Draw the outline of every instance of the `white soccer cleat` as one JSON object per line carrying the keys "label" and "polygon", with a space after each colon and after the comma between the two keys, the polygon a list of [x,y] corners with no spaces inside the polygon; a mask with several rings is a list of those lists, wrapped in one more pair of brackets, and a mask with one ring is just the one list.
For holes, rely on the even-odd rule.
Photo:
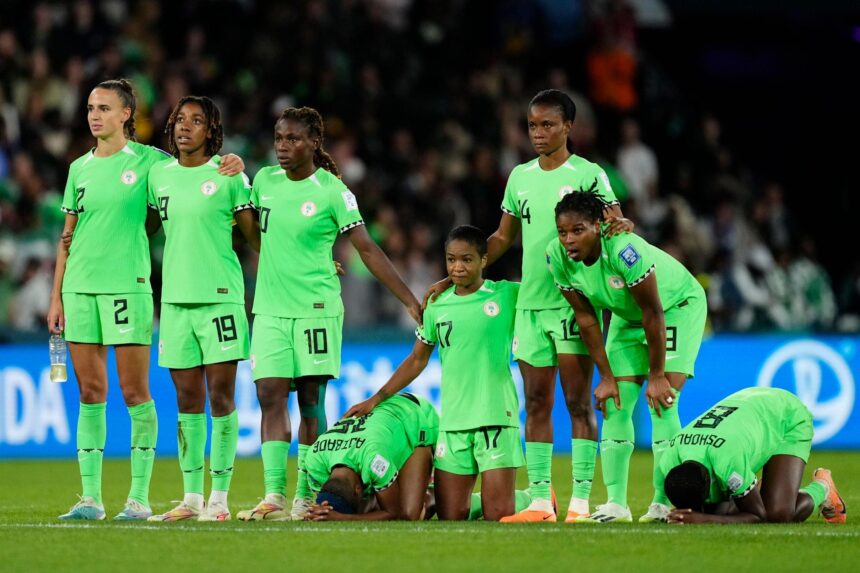
{"label": "white soccer cleat", "polygon": [[80,500],[66,513],[57,517],[62,520],[104,520],[106,516],[103,505],[98,503],[92,497],[86,496],[80,498]]}
{"label": "white soccer cleat", "polygon": [[203,511],[202,509],[198,509],[182,501],[173,509],[163,514],[153,515],[148,518],[147,521],[152,522],[172,522],[188,520],[197,520]]}
{"label": "white soccer cleat", "polygon": [[219,502],[214,502],[207,505],[199,515],[198,521],[215,522],[220,522],[229,521],[231,518],[231,514],[226,504]]}
{"label": "white soccer cleat", "polygon": [[151,508],[133,499],[128,499],[123,510],[112,519],[122,521],[142,521],[146,520],[153,515]]}
{"label": "white soccer cleat", "polygon": [[647,512],[638,519],[638,523],[642,524],[649,523],[666,523],[667,521],[668,515],[671,510],[669,506],[659,503],[650,504]]}
{"label": "white soccer cleat", "polygon": [[616,503],[608,502],[608,503],[598,506],[594,512],[586,518],[581,518],[576,522],[581,523],[632,523],[632,514],[628,508]]}
{"label": "white soccer cleat", "polygon": [[285,509],[286,500],[283,495],[275,494],[269,494],[264,498],[253,509],[240,511],[236,517],[241,521],[255,521],[259,520],[282,521],[291,519],[290,514]]}
{"label": "white soccer cleat", "polygon": [[290,514],[290,519],[294,521],[300,521],[304,520],[307,513],[310,508],[315,502],[311,499],[295,497],[293,500],[292,508]]}

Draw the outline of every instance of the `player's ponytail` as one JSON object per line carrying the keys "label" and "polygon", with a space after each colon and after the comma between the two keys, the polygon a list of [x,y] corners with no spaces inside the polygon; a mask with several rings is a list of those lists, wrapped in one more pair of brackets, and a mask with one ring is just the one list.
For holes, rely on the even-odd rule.
{"label": "player's ponytail", "polygon": [[603,220],[603,214],[606,204],[597,191],[597,178],[589,188],[571,192],[564,196],[555,208],[555,215],[557,219],[562,213],[574,212],[582,215],[591,221],[598,221]]}
{"label": "player's ponytail", "polygon": [[319,146],[315,151],[313,160],[315,165],[323,168],[339,178],[342,176],[334,160],[323,148],[324,138],[324,123],[322,118],[318,111],[309,107],[305,107],[297,108],[291,107],[285,109],[278,120],[294,120],[299,121],[305,125],[311,136],[319,138]]}
{"label": "player's ponytail", "polygon": [[107,80],[98,84],[96,88],[112,90],[118,95],[124,107],[130,108],[131,113],[129,119],[124,122],[123,127],[125,138],[131,140],[136,140],[135,116],[136,110],[136,100],[131,82],[126,79],[117,79],[113,80]]}

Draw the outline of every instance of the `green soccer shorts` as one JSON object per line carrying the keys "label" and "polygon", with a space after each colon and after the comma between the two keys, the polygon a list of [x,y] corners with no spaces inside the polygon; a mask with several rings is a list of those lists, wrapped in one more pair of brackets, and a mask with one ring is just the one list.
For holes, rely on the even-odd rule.
{"label": "green soccer shorts", "polygon": [[518,468],[525,465],[519,427],[487,426],[480,428],[462,431],[440,431],[436,447],[434,465],[437,469],[457,475],[476,475],[493,469],[510,468]]}
{"label": "green soccer shorts", "polygon": [[159,366],[176,369],[192,368],[202,365],[248,359],[249,354],[249,329],[244,305],[237,303],[184,304],[162,303],[159,334]]}
{"label": "green soccer shorts", "polygon": [[129,344],[150,345],[152,341],[153,317],[153,302],[151,293],[111,294],[62,293],[65,324],[64,336],[68,342],[99,344],[107,346]]}
{"label": "green soccer shorts", "polygon": [[808,409],[800,400],[795,398],[785,415],[783,424],[784,438],[774,455],[789,455],[797,457],[807,463],[810,452],[814,431],[812,415]]}
{"label": "green soccer shorts", "polygon": [[306,376],[324,376],[332,378],[339,378],[341,355],[343,315],[332,317],[308,318],[286,318],[255,314],[253,335],[251,345],[251,364],[254,381],[263,378],[288,378],[293,379]]}
{"label": "green soccer shorts", "polygon": [[558,366],[557,354],[589,355],[587,349],[581,338],[578,325],[571,307],[567,306],[559,309],[533,310],[518,309],[515,320],[513,349],[514,359],[523,361],[532,366],[539,367]]}
{"label": "green soccer shorts", "polygon": [[[707,302],[703,296],[694,296],[665,311],[666,343],[665,372],[683,373],[689,378],[694,377],[694,366],[702,341],[707,314]],[[647,376],[650,366],[645,331],[641,323],[634,323],[624,320],[613,314],[610,323],[606,346],[606,350],[613,373],[616,377]]]}
{"label": "green soccer shorts", "polygon": [[406,430],[406,436],[409,444],[412,449],[420,447],[436,447],[439,435],[439,425],[440,421],[438,413],[430,401],[422,397],[418,397],[410,393],[404,393],[397,395],[407,399],[415,405],[415,407],[405,406],[399,410],[403,414],[401,419]]}

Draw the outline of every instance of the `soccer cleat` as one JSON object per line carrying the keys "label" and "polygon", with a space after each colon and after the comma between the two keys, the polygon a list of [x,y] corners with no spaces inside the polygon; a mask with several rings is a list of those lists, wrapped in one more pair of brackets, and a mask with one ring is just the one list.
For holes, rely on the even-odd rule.
{"label": "soccer cleat", "polygon": [[[268,495],[263,499],[253,509],[240,511],[236,517],[241,521],[255,521],[262,520],[281,521],[290,519],[290,514],[285,511],[285,507],[283,503],[277,503],[273,496]],[[277,496],[282,500],[284,496]]]}
{"label": "soccer cleat", "polygon": [[551,497],[549,511],[547,509],[547,501],[544,499],[535,499],[529,507],[513,515],[507,516],[500,519],[501,523],[551,522],[557,522],[557,501],[554,490],[551,487]]}
{"label": "soccer cleat", "polygon": [[818,480],[825,483],[828,489],[828,494],[826,499],[821,505],[820,512],[826,522],[836,524],[844,524],[847,520],[847,509],[845,504],[838,492],[832,477],[831,471],[825,468],[817,468],[813,475],[813,479]]}
{"label": "soccer cleat", "polygon": [[659,503],[650,504],[647,512],[638,518],[638,523],[642,524],[649,523],[666,523],[667,521],[668,515],[671,510],[667,505]]}
{"label": "soccer cleat", "polygon": [[574,511],[568,510],[565,520],[565,523],[579,523],[583,521],[587,520],[590,514],[588,513],[579,513]]}
{"label": "soccer cleat", "polygon": [[96,503],[92,497],[80,497],[78,502],[66,513],[57,517],[61,520],[104,520],[106,516],[103,505]]}
{"label": "soccer cleat", "polygon": [[290,519],[294,521],[303,521],[310,507],[315,503],[312,499],[308,499],[296,497],[293,500],[292,508],[290,514]]}
{"label": "soccer cleat", "polygon": [[124,509],[112,519],[120,521],[129,521],[146,520],[153,515],[152,509],[133,499],[128,499],[124,508]]}
{"label": "soccer cleat", "polygon": [[198,521],[222,522],[231,520],[231,514],[226,504],[218,502],[214,502],[207,505],[199,515]]}
{"label": "soccer cleat", "polygon": [[632,523],[632,514],[628,508],[616,503],[609,502],[605,504],[598,506],[594,512],[586,518],[579,518],[576,523]]}
{"label": "soccer cleat", "polygon": [[188,520],[196,520],[200,516],[204,509],[197,509],[187,504],[183,501],[178,504],[175,508],[163,514],[155,515],[150,516],[146,521],[153,522],[172,522]]}

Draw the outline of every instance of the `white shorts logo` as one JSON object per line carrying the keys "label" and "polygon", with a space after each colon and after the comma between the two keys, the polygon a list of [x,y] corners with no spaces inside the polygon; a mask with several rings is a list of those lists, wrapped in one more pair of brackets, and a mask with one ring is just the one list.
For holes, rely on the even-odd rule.
{"label": "white shorts logo", "polygon": [[499,306],[496,302],[490,301],[483,306],[483,310],[486,315],[490,317],[496,317],[499,313]]}
{"label": "white shorts logo", "polygon": [[159,354],[162,354],[164,350],[164,345],[163,341],[160,340],[158,344],[158,348]]}
{"label": "white shorts logo", "polygon": [[446,452],[446,447],[444,443],[439,443],[437,445],[435,454],[437,458],[442,458],[445,456]]}
{"label": "white shorts logo", "polygon": [[303,216],[309,217],[313,216],[317,212],[317,207],[315,203],[311,201],[303,203],[301,207],[301,212]]}
{"label": "white shorts logo", "polygon": [[390,466],[390,462],[380,455],[378,453],[373,459],[371,463],[371,470],[377,477],[382,478],[384,477]]}
{"label": "white shorts logo", "polygon": [[256,367],[256,356],[253,354],[251,354],[250,357],[250,362],[251,368],[253,371]]}
{"label": "white shorts logo", "polygon": [[614,289],[622,289],[626,286],[622,277],[616,276],[610,276],[607,280],[610,287]]}
{"label": "white shorts logo", "polygon": [[[764,363],[757,379],[757,386],[766,387],[780,387],[794,392],[812,413],[815,424],[815,430],[812,443],[817,444],[832,438],[841,430],[851,415],[854,406],[855,388],[854,378],[849,366],[842,355],[826,344],[813,340],[799,340],[784,345],[771,355]],[[822,400],[822,393],[829,397]]]}
{"label": "white shorts logo", "polygon": [[518,337],[515,336],[513,339],[512,344],[512,352],[516,352],[519,344]]}
{"label": "white shorts logo", "polygon": [[560,199],[574,192],[574,190],[573,186],[569,185],[565,185],[560,188],[559,193],[559,197]]}
{"label": "white shorts logo", "polygon": [[213,180],[208,180],[203,182],[200,188],[201,193],[206,196],[210,196],[214,194],[217,190],[217,185]]}
{"label": "white shorts logo", "polygon": [[135,171],[131,170],[126,170],[128,171],[123,172],[121,176],[121,180],[123,184],[129,185],[133,185],[137,181],[138,177]]}

